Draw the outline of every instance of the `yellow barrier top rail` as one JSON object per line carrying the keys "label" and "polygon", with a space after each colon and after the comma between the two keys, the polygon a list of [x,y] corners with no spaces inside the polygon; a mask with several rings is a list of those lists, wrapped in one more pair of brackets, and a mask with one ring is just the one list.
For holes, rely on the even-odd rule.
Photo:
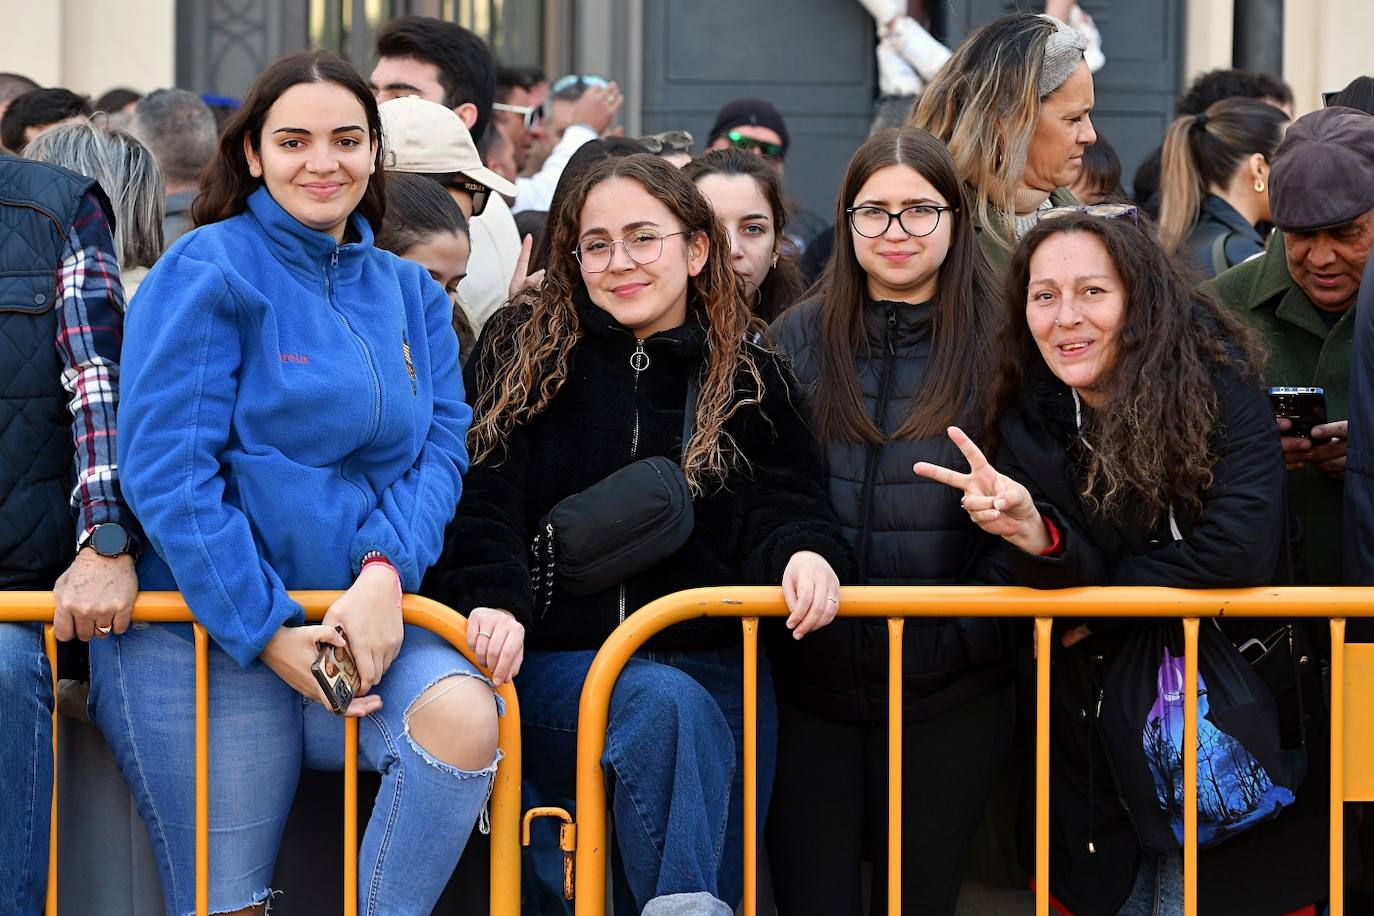
{"label": "yellow barrier top rail", "polygon": [[[499,721],[498,744],[505,756],[495,775],[490,811],[490,887],[492,916],[518,916],[520,901],[520,717],[515,688],[508,682],[495,688],[505,701],[506,713]],[[195,650],[197,657],[197,913],[208,914],[208,653],[209,637],[203,627],[195,625]],[[344,812],[345,916],[355,916],[357,909],[357,719],[345,719]],[[466,641],[466,619],[450,608],[421,596],[406,594],[402,600],[403,622],[423,627],[442,636],[487,675],[491,673],[478,663]],[[0,591],[0,622],[51,622],[54,608],[52,592]],[[132,621],[146,623],[194,623],[194,618],[177,592],[140,592],[134,607]],[[338,591],[293,591],[289,595],[303,607],[307,621],[318,621],[343,593]],[[56,772],[54,767],[53,810],[47,912],[51,916],[57,913],[56,874]],[[49,625],[44,636],[55,675],[55,645]],[[58,738],[54,721],[54,745]]]}

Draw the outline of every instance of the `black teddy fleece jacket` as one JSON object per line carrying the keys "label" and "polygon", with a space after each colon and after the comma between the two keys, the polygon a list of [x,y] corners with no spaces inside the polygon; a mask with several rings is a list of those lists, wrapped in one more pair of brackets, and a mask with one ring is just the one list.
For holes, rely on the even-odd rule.
{"label": "black teddy fleece jacket", "polygon": [[[850,571],[850,554],[826,498],[818,449],[798,409],[791,375],[774,352],[748,343],[763,380],[763,397],[740,407],[726,424],[726,432],[743,457],[723,481],[707,482],[705,494],[694,499],[695,530],[676,554],[625,581],[623,607],[620,587],[589,596],[574,596],[555,586],[551,601],[535,604],[530,579],[530,545],[541,519],[558,502],[636,460],[657,455],[679,460],[688,380],[704,360],[705,332],[692,308],[686,325],[651,336],[642,343],[649,364],[638,373],[630,363],[638,345],[633,335],[580,293],[577,305],[583,334],[573,349],[567,379],[544,412],[511,434],[504,453],[471,466],[456,515],[447,530],[443,554],[424,582],[422,593],[465,613],[478,606],[508,609],[526,626],[526,646],[537,649],[596,649],[627,614],[657,598],[682,589],[718,585],[779,584],[789,558],[798,550],[814,551],[827,559],[843,581]],[[741,628],[734,621],[701,619],[679,624],[650,643],[657,649],[714,649],[738,642]],[[505,324],[523,320],[527,313],[512,306],[494,315],[479,342],[471,378],[491,377],[491,333]],[[735,386],[742,400],[756,400],[755,384],[743,371]]]}

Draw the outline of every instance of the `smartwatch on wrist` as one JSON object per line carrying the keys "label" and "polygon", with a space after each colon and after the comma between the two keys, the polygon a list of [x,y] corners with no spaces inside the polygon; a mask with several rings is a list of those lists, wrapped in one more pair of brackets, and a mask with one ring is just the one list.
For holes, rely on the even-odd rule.
{"label": "smartwatch on wrist", "polygon": [[111,522],[98,524],[80,538],[77,550],[90,547],[100,556],[110,558],[126,555],[137,561],[140,550],[138,542],[119,524]]}

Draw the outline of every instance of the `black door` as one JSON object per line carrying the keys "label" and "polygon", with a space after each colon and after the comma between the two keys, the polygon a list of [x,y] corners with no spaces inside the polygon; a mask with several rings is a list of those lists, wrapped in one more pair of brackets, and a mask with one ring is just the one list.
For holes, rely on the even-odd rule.
{"label": "black door", "polygon": [[644,3],[644,76],[642,113],[645,134],[679,127],[693,132],[699,152],[721,104],[739,97],[759,97],[771,101],[786,118],[791,144],[785,167],[789,196],[830,222],[836,192],[849,157],[867,135],[875,92],[874,21],[854,0],[655,0]]}

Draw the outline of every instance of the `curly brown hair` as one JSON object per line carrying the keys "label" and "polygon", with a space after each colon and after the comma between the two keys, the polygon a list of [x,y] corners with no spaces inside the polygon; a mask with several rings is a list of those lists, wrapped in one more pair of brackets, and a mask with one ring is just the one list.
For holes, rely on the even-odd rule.
{"label": "curly brown hair", "polygon": [[[723,427],[738,408],[762,401],[763,381],[745,338],[766,328],[751,312],[729,262],[730,246],[705,197],[678,168],[648,153],[597,162],[556,208],[556,220],[546,229],[551,239],[544,281],[537,291],[524,291],[509,308],[495,315],[482,338],[489,354],[478,362],[474,421],[468,438],[474,465],[500,456],[504,441],[518,425],[528,423],[545,410],[567,378],[571,353],[582,335],[574,297],[585,288],[575,254],[583,205],[592,188],[611,178],[632,179],[665,205],[688,231],[705,233],[710,246],[703,271],[688,280],[689,320],[698,320],[706,332],[704,373],[696,406],[696,425],[682,465],[693,493],[703,493],[708,477],[720,481],[741,458]],[[740,372],[746,375],[746,391],[736,390]]]}
{"label": "curly brown hair", "polygon": [[1031,260],[1039,247],[1050,238],[1065,233],[1088,233],[1101,241],[1116,267],[1127,296],[1112,367],[1103,384],[1107,401],[1094,412],[1080,494],[1091,511],[1118,518],[1127,501],[1138,502],[1152,522],[1166,516],[1174,504],[1197,513],[1213,480],[1216,435],[1224,419],[1220,415],[1215,370],[1229,366],[1254,380],[1261,356],[1252,332],[1206,295],[1196,290],[1191,278],[1145,229],[1126,218],[1108,219],[1080,212],[1041,221],[1025,235],[1013,255],[1005,287],[1006,330],[999,339],[986,425],[989,450],[997,449],[998,419],[1021,405],[1031,373],[1046,369],[1025,317]]}

